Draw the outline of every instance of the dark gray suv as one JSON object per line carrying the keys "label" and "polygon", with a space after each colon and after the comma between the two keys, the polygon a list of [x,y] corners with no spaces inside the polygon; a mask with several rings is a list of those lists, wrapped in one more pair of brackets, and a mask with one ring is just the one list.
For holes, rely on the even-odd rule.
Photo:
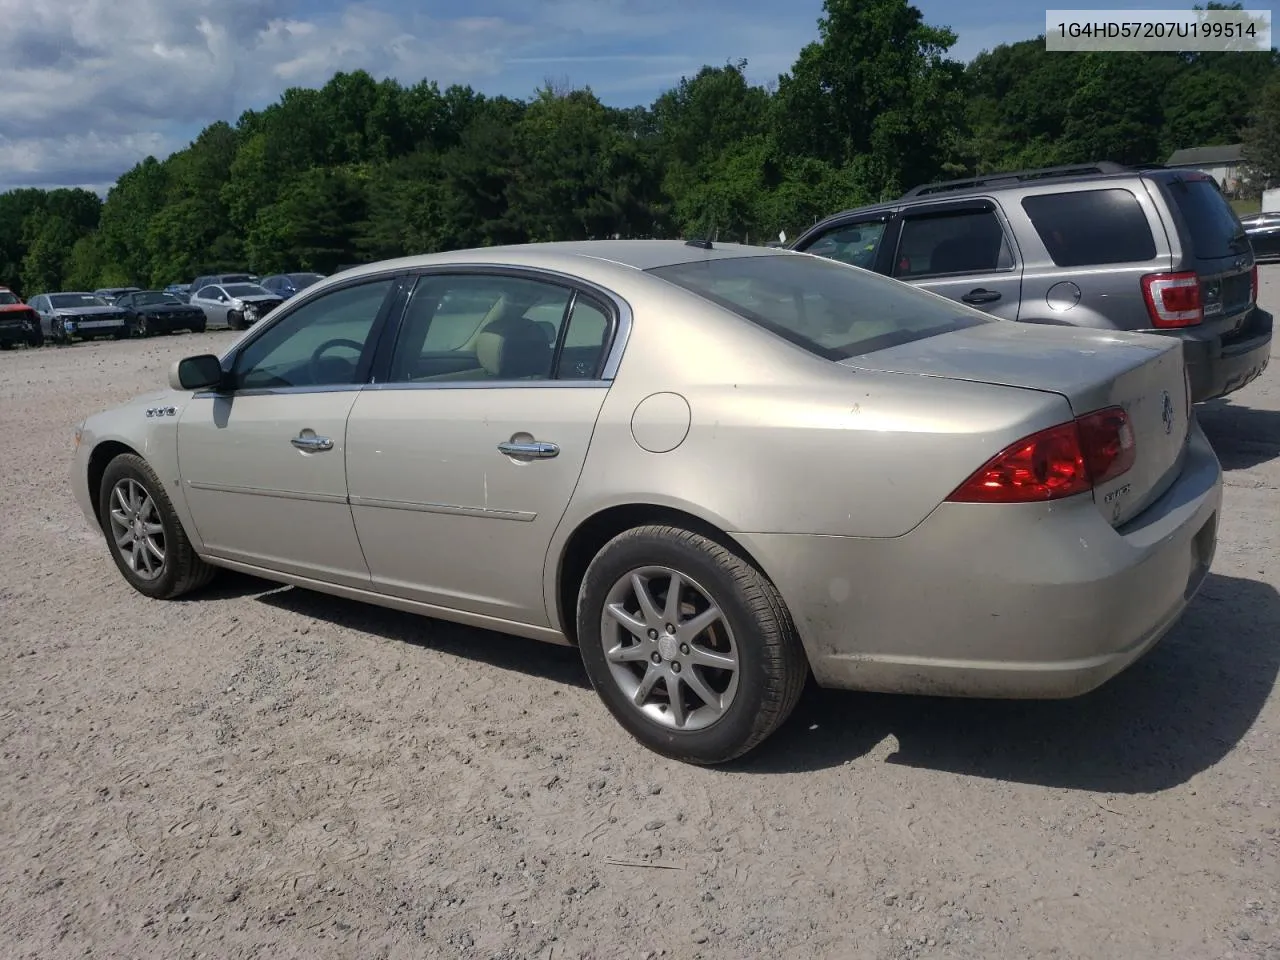
{"label": "dark gray suv", "polygon": [[1257,305],[1257,267],[1242,225],[1211,177],[1195,172],[1101,163],[990,175],[917,187],[897,201],[845,211],[815,224],[790,246],[883,273],[1011,320],[1159,333],[1181,337],[1195,402],[1230,394],[1261,374],[1269,360],[1273,318]]}

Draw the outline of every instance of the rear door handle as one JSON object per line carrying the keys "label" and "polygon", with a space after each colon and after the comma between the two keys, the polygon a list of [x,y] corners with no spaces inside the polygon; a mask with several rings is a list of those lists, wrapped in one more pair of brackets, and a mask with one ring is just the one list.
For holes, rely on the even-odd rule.
{"label": "rear door handle", "polygon": [[539,441],[517,442],[513,441],[499,442],[497,447],[500,452],[508,456],[519,459],[547,459],[556,457],[560,451],[559,446],[555,443]]}
{"label": "rear door handle", "polygon": [[1001,294],[996,291],[987,290],[983,288],[976,288],[961,298],[963,302],[970,304],[981,304],[994,302],[1001,299]]}
{"label": "rear door handle", "polygon": [[313,435],[300,435],[291,439],[290,443],[300,450],[309,451],[327,451],[332,449],[334,445],[330,438]]}

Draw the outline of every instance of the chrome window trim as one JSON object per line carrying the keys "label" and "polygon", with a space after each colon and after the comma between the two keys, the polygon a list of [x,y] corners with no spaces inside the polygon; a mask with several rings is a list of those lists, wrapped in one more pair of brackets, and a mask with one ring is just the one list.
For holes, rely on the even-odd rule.
{"label": "chrome window trim", "polygon": [[[319,296],[350,287],[383,280],[406,279],[415,285],[422,276],[455,273],[495,273],[547,280],[593,296],[615,311],[611,340],[599,377],[593,380],[548,379],[536,381],[462,381],[442,383],[386,383],[373,381],[359,384],[254,389],[224,393],[202,390],[194,398],[264,395],[286,393],[319,393],[366,389],[479,389],[548,387],[573,388],[607,388],[615,379],[634,325],[634,314],[628,300],[610,290],[573,274],[547,268],[470,262],[433,265],[428,267],[406,268],[401,264],[328,284],[322,281],[309,287],[282,303],[268,316],[251,327],[244,337],[218,358],[224,370],[232,369],[237,355],[258,337]],[[414,286],[410,286],[400,307],[400,316],[394,320],[397,335]]]}

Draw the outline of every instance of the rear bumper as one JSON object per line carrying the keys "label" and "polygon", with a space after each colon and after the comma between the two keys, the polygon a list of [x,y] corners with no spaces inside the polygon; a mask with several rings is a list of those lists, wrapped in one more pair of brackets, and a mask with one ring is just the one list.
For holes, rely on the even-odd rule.
{"label": "rear bumper", "polygon": [[1089,495],[1050,505],[943,504],[913,531],[899,538],[871,539],[774,534],[735,534],[775,581],[797,622],[817,683],[827,687],[882,692],[993,698],[1063,698],[1095,688],[1139,658],[1173,626],[1207,574],[1215,550],[1222,481],[1221,465],[1196,423],[1182,475],[1163,496],[1126,527],[1111,529]]}
{"label": "rear bumper", "polygon": [[1221,397],[1233,392],[1260,376],[1267,366],[1270,358],[1273,324],[1273,314],[1255,307],[1241,331],[1229,341],[1220,336],[1201,337],[1193,329],[1181,334],[1184,344],[1184,355],[1191,383],[1193,401],[1198,402]]}

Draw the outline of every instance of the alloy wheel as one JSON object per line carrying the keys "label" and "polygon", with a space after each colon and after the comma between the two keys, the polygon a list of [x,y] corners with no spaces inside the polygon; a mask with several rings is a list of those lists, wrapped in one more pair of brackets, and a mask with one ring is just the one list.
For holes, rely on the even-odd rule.
{"label": "alloy wheel", "polygon": [[647,566],[633,570],[616,581],[605,598],[600,636],[611,676],[630,704],[648,719],[664,727],[681,731],[703,730],[718,721],[730,707],[738,690],[740,663],[735,637],[721,608],[704,588],[692,579],[668,566]]}
{"label": "alloy wheel", "polygon": [[118,481],[112,490],[109,513],[111,534],[129,569],[138,578],[149,581],[157,579],[164,572],[166,543],[163,524],[155,501],[142,484],[129,476]]}

